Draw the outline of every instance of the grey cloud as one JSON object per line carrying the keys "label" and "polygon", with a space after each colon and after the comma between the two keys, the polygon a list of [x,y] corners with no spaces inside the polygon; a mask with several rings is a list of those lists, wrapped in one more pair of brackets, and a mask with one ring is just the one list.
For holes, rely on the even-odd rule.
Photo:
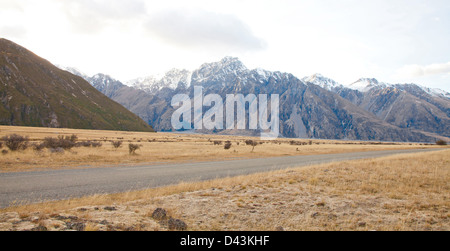
{"label": "grey cloud", "polygon": [[444,74],[450,73],[450,62],[446,63],[438,64],[433,64],[424,66],[418,65],[408,65],[403,67],[398,70],[396,75],[399,77],[419,77],[435,75]]}
{"label": "grey cloud", "polygon": [[201,10],[183,10],[176,9],[159,12],[151,15],[145,25],[147,31],[165,41],[178,46],[194,48],[202,48],[221,49],[239,51],[260,50],[266,48],[266,42],[255,36],[249,26],[234,15],[230,15],[214,13]]}
{"label": "grey cloud", "polygon": [[145,15],[146,9],[145,3],[141,0],[130,0],[126,1],[120,0],[98,0],[94,1],[88,0],[69,0],[65,1],[59,1],[63,10],[66,14],[70,23],[75,30],[81,33],[95,33],[114,23],[125,22],[128,20],[139,18]]}

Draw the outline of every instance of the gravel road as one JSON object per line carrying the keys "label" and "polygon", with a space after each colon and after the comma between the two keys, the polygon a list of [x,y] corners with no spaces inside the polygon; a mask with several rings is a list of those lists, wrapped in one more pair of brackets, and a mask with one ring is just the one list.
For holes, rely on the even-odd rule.
{"label": "gravel road", "polygon": [[63,170],[16,173],[0,173],[0,208],[9,207],[13,202],[22,204],[81,197],[89,195],[117,193],[176,184],[186,182],[208,180],[225,177],[229,177],[310,165],[349,160],[375,158],[398,154],[434,151],[429,149],[405,150],[347,153],[343,154],[280,157],[272,158],[238,160],[179,164],[167,164],[144,166],[125,166]]}

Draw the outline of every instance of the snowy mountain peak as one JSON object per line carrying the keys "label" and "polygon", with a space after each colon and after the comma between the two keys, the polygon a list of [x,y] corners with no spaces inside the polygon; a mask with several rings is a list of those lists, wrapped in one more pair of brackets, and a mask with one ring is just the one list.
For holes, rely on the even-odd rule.
{"label": "snowy mountain peak", "polygon": [[161,87],[166,87],[174,90],[176,89],[181,85],[185,88],[189,86],[191,82],[191,78],[192,74],[190,71],[186,70],[173,69],[168,72],[165,75],[159,82]]}
{"label": "snowy mountain peak", "polygon": [[220,83],[225,86],[229,81],[228,80],[247,74],[249,71],[245,65],[237,58],[233,57],[226,57],[221,60],[222,61],[203,64],[201,67],[192,74],[192,81],[196,82],[201,83],[207,80],[209,80],[215,83]]}
{"label": "snowy mountain peak", "polygon": [[192,74],[190,71],[186,70],[173,69],[162,75],[150,76],[143,78],[139,78],[132,80],[126,82],[127,85],[144,91],[148,93],[154,93],[163,89],[164,88],[168,88],[174,90],[181,86],[185,88],[189,86],[191,82],[191,78]]}
{"label": "snowy mountain peak", "polygon": [[108,76],[108,75],[100,73],[97,74],[92,77],[92,79],[99,80],[106,80],[111,77]]}
{"label": "snowy mountain peak", "polygon": [[314,74],[314,75],[307,77],[303,78],[302,80],[305,82],[314,84],[319,86],[325,89],[330,90],[334,89],[335,88],[343,86],[341,85],[335,81],[320,74]]}
{"label": "snowy mountain peak", "polygon": [[389,87],[392,85],[381,82],[374,78],[362,78],[357,81],[349,85],[348,88],[362,92],[367,92],[375,88],[377,89]]}
{"label": "snowy mountain peak", "polygon": [[204,75],[209,74],[235,74],[235,75],[239,74],[248,70],[246,66],[237,58],[233,57],[226,57],[221,60],[222,61],[216,62],[203,64],[198,71]]}
{"label": "snowy mountain peak", "polygon": [[110,88],[120,88],[121,85],[122,87],[122,83],[119,81],[111,77],[111,76],[99,73],[91,77],[86,79],[89,83],[97,89],[100,90],[106,90]]}
{"label": "snowy mountain peak", "polygon": [[227,56],[229,57],[224,57],[220,62],[221,64],[225,66],[228,65],[239,66],[243,66],[245,67],[243,63],[241,62],[239,58],[235,57],[233,57]]}

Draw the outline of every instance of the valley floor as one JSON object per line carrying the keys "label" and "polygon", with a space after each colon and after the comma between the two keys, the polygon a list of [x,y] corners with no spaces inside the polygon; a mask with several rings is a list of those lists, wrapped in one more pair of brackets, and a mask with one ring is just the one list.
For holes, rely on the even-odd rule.
{"label": "valley floor", "polygon": [[302,231],[307,230],[363,230],[450,231],[450,150],[443,151],[415,154],[407,154],[375,159],[339,162],[328,164],[198,183],[187,184],[114,195],[101,195],[64,201],[25,206],[0,210],[0,230],[95,230],[168,230],[168,219],[155,219],[153,212],[158,208],[164,209],[168,216],[179,219],[187,224],[187,230],[270,230]]}
{"label": "valley floor", "polygon": [[[301,139],[280,139],[272,141],[265,141],[258,138],[239,136],[193,135],[166,133],[147,133],[61,129],[0,126],[0,138],[13,134],[29,137],[29,149],[18,151],[11,151],[4,145],[0,150],[1,154],[0,163],[0,172],[18,172],[48,169],[75,168],[104,167],[122,165],[173,163],[179,163],[209,161],[271,157],[325,154],[406,149],[441,148],[437,146],[415,143],[364,142],[356,141],[317,140]],[[79,142],[94,142],[99,143],[101,147],[76,147],[69,150],[42,149],[37,151],[33,149],[33,144],[41,144],[48,137],[56,138],[60,136],[69,137],[76,134]],[[135,154],[129,155],[129,144],[134,144],[141,147]],[[117,149],[113,147],[112,141],[122,141],[122,146]],[[258,144],[254,147],[246,143],[250,139]],[[230,149],[223,149],[228,140],[231,144]]]}

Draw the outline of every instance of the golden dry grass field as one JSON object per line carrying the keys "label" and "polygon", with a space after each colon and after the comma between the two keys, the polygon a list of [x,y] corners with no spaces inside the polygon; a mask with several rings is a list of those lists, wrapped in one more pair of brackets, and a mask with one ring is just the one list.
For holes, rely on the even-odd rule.
{"label": "golden dry grass field", "polygon": [[[167,133],[147,133],[85,130],[0,126],[0,138],[13,134],[29,137],[30,144],[42,142],[47,137],[52,137],[77,135],[79,141],[94,141],[99,142],[103,145],[97,148],[89,147],[78,147],[61,152],[53,153],[47,149],[36,151],[31,147],[23,151],[10,151],[4,146],[0,150],[6,153],[0,153],[0,172],[12,172],[29,171],[51,168],[55,169],[70,168],[105,167],[116,165],[123,165],[188,162],[222,160],[244,158],[259,158],[281,156],[324,154],[403,149],[430,148],[436,148],[436,146],[427,146],[423,144],[413,144],[347,141],[284,139],[280,139],[273,141],[262,141],[258,138],[231,136],[191,135]],[[141,146],[134,156],[129,154],[128,144],[137,144]],[[123,146],[117,150],[113,147],[111,141],[123,141]],[[246,144],[245,140],[253,140],[259,143],[255,148]],[[227,140],[233,144],[229,150],[224,150],[224,144]],[[220,141],[221,145],[215,145],[215,141]]]}
{"label": "golden dry grass field", "polygon": [[450,231],[450,149],[435,152],[399,155],[375,159],[339,162],[260,174],[166,187],[112,195],[100,195],[65,201],[44,203],[0,210],[0,230],[83,230],[87,231],[132,230],[158,231],[168,229],[167,220],[159,220],[152,217],[155,209],[160,208],[165,209],[169,217],[180,219],[187,224],[187,230],[234,230],[238,231],[279,230],[295,231],[312,230],[339,230],[437,231]]}
{"label": "golden dry grass field", "polygon": [[[41,142],[47,137],[78,135],[78,141],[93,141],[102,143],[102,147],[78,147],[59,153],[52,153],[47,149],[38,152],[30,147],[25,151],[8,151],[5,146],[1,149],[9,152],[0,155],[0,172],[30,171],[44,169],[103,167],[118,165],[148,164],[166,162],[188,162],[245,158],[262,158],[267,157],[403,149],[430,148],[442,148],[444,151],[417,154],[401,155],[377,159],[340,162],[261,174],[179,185],[120,194],[91,196],[85,198],[15,207],[0,210],[0,230],[168,230],[167,220],[156,220],[151,215],[156,208],[164,208],[169,216],[183,220],[190,230],[322,230],[450,230],[450,156],[448,147],[419,144],[316,140],[282,139],[267,141],[249,137],[123,132],[0,126],[0,137],[16,134],[28,137],[31,144]],[[130,155],[128,149],[130,143],[142,145],[135,155]],[[123,141],[123,146],[117,150],[113,147],[111,141]],[[259,143],[255,148],[244,143],[250,139]],[[231,141],[232,147],[228,150],[224,149],[224,141]]]}

